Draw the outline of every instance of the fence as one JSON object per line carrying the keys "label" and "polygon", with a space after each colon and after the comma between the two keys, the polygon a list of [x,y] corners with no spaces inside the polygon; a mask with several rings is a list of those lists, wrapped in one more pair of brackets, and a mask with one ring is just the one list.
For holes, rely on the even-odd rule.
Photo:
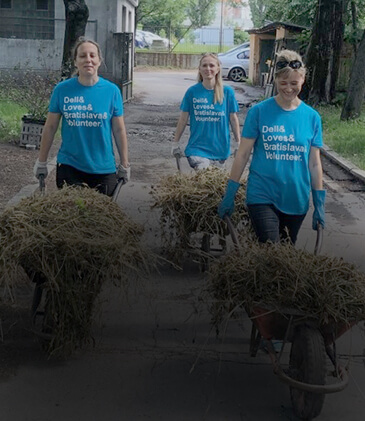
{"label": "fence", "polygon": [[[224,51],[234,46],[235,42],[235,29],[228,27],[221,28],[215,27],[205,27],[197,29],[185,26],[170,28],[172,27],[148,27],[146,26],[142,29],[138,29],[136,33],[136,51],[161,51],[179,53],[195,53],[214,52],[216,53]],[[244,41],[239,40],[235,43],[239,44]],[[247,33],[247,40],[249,38]]]}

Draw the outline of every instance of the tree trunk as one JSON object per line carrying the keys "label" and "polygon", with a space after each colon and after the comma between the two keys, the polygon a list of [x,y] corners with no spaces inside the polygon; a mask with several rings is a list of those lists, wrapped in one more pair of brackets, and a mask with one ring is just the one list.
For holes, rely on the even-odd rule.
{"label": "tree trunk", "polygon": [[64,41],[62,65],[61,69],[62,73],[62,78],[70,78],[74,69],[72,54],[72,50],[78,38],[85,35],[85,30],[89,15],[89,10],[84,0],[64,0],[65,10],[65,17],[66,21]]}
{"label": "tree trunk", "polygon": [[305,99],[314,106],[320,103],[329,103],[334,99],[336,83],[338,75],[341,51],[344,33],[344,24],[343,19],[346,0],[318,0],[316,15],[312,32],[311,40],[306,55],[306,63],[308,70],[306,95]]}
{"label": "tree trunk", "polygon": [[355,61],[352,68],[349,85],[345,102],[342,111],[341,116],[341,120],[345,120],[358,118],[360,115],[365,92],[365,79],[364,75],[365,61],[365,30],[364,32],[361,41],[358,47],[357,54]]}

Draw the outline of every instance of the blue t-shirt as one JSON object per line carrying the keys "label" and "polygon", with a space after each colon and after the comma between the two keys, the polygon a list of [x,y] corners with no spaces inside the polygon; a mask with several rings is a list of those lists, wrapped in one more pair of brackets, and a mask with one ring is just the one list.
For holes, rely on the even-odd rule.
{"label": "blue t-shirt", "polygon": [[232,88],[228,86],[224,86],[224,98],[222,104],[218,102],[214,105],[214,90],[207,90],[200,81],[188,89],[182,101],[180,109],[185,112],[189,112],[190,122],[190,137],[185,152],[185,156],[199,156],[211,159],[223,160],[228,158],[230,151],[230,132],[229,125],[230,114],[238,112],[239,108]]}
{"label": "blue t-shirt", "polygon": [[294,110],[286,111],[279,106],[274,98],[270,98],[254,106],[248,112],[242,132],[243,137],[256,139],[254,146],[247,186],[247,204],[272,204],[283,213],[292,214],[304,214],[308,211],[311,186],[311,181],[309,169],[309,161],[310,147],[322,147],[322,130],[321,119],[318,112],[303,102]]}
{"label": "blue t-shirt", "polygon": [[78,78],[76,77],[60,82],[55,88],[51,97],[49,108],[49,112],[62,114],[62,143],[57,158],[58,163],[66,164],[86,173],[97,174],[106,174],[115,172],[116,168],[112,137],[112,117],[123,115],[123,105],[122,98],[119,88],[114,84],[100,77],[98,82],[92,86],[85,86],[79,83]]}

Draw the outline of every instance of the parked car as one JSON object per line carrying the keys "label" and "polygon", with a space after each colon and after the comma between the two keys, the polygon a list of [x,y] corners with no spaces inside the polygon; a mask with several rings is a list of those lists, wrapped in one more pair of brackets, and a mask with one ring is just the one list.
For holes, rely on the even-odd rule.
{"label": "parked car", "polygon": [[245,42],[241,44],[234,47],[223,53],[219,53],[218,56],[223,56],[227,54],[233,53],[234,51],[239,50],[245,49],[250,47],[250,42]]}
{"label": "parked car", "polygon": [[147,42],[145,40],[142,34],[137,29],[135,36],[135,47],[138,48],[148,48],[149,46]]}
{"label": "parked car", "polygon": [[149,48],[151,47],[154,40],[157,40],[162,41],[165,47],[168,48],[170,47],[172,43],[167,38],[163,38],[158,35],[148,31],[138,30],[136,30],[136,39],[138,38],[143,40],[145,42],[146,46],[141,48]]}
{"label": "parked car", "polygon": [[218,57],[221,63],[222,73],[222,78],[227,78],[231,80],[236,82],[240,82],[244,80],[248,76],[249,68],[250,48],[242,48],[234,49],[228,52],[219,54],[218,53]]}

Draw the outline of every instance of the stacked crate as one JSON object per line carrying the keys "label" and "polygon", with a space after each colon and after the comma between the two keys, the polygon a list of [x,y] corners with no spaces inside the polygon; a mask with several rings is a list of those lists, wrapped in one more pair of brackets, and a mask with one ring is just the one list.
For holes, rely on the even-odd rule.
{"label": "stacked crate", "polygon": [[20,140],[20,146],[26,147],[28,145],[34,145],[38,149],[40,145],[41,138],[44,126],[45,120],[37,120],[29,118],[23,117],[22,121],[22,130]]}

